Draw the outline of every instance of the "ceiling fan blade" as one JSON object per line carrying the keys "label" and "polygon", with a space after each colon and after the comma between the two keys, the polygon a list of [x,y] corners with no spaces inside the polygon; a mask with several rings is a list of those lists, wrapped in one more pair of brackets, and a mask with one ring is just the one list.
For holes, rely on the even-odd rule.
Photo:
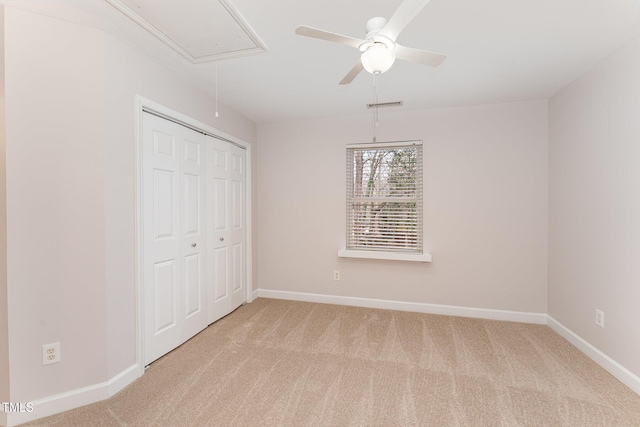
{"label": "ceiling fan blade", "polygon": [[431,0],[404,0],[400,5],[393,15],[388,21],[384,27],[380,30],[379,34],[384,35],[395,41],[400,33],[411,21]]}
{"label": "ceiling fan blade", "polygon": [[343,44],[357,48],[365,41],[347,36],[318,29],[306,26],[298,26],[295,31],[296,34],[300,35]]}
{"label": "ceiling fan blade", "polygon": [[345,85],[351,83],[355,78],[363,69],[362,63],[359,60],[358,62],[349,72],[339,83],[341,85]]}
{"label": "ceiling fan blade", "polygon": [[411,48],[396,44],[394,51],[396,58],[412,62],[435,67],[441,64],[446,58],[446,56],[438,53],[423,50]]}

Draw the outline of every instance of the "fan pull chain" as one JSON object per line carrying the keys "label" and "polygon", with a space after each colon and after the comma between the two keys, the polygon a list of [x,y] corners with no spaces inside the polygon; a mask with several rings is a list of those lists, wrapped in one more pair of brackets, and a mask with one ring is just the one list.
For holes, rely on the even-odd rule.
{"label": "fan pull chain", "polygon": [[215,65],[215,117],[217,118],[219,117],[218,108],[218,63],[216,60]]}
{"label": "fan pull chain", "polygon": [[377,77],[378,75],[374,73],[373,75],[374,81],[373,87],[374,89],[374,116],[373,137],[373,142],[375,143],[377,139],[376,136],[376,129],[379,124],[378,117],[378,102],[377,81]]}
{"label": "fan pull chain", "polygon": [[379,126],[379,115],[378,106],[379,102],[378,97],[378,88],[377,84],[378,74],[374,74],[374,84],[375,114],[375,126]]}

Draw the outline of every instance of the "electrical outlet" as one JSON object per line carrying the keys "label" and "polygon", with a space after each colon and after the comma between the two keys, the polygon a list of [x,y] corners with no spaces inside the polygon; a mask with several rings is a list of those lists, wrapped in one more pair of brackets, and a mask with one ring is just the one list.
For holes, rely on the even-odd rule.
{"label": "electrical outlet", "polygon": [[603,328],[604,328],[604,314],[602,310],[596,309],[596,311],[595,324]]}
{"label": "electrical outlet", "polygon": [[60,344],[58,341],[57,343],[47,344],[42,346],[43,354],[43,365],[47,365],[61,362],[60,361]]}
{"label": "electrical outlet", "polygon": [[340,271],[334,271],[334,279],[335,281],[339,281],[340,279]]}

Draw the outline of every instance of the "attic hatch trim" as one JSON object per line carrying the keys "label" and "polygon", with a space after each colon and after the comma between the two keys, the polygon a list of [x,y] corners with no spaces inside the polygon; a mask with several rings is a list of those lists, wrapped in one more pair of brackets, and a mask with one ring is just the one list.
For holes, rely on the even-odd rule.
{"label": "attic hatch trim", "polygon": [[217,54],[198,56],[194,56],[159,29],[134,11],[120,0],[105,0],[110,4],[138,25],[147,31],[193,64],[212,62],[260,53],[268,51],[268,47],[251,27],[246,20],[234,6],[227,0],[217,0],[229,14],[230,16],[256,46],[252,48],[226,52]]}

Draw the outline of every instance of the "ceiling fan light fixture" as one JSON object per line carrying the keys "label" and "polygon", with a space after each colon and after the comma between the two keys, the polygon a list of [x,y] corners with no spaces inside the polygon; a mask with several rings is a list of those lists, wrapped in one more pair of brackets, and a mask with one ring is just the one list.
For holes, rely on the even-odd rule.
{"label": "ceiling fan light fixture", "polygon": [[375,43],[367,49],[361,56],[361,63],[365,70],[372,74],[381,74],[387,71],[393,64],[395,60],[395,55],[393,50],[387,48],[386,44],[380,43]]}
{"label": "ceiling fan light fixture", "polygon": [[345,85],[351,83],[358,74],[363,70],[375,75],[386,72],[394,63],[396,56],[402,60],[434,67],[438,66],[447,57],[438,53],[411,48],[396,44],[396,40],[405,27],[420,13],[430,0],[403,0],[389,20],[381,17],[375,17],[367,21],[365,39],[360,39],[306,26],[298,26],[295,31],[296,34],[350,46],[358,49],[361,53],[360,60],[346,75],[338,84]]}

